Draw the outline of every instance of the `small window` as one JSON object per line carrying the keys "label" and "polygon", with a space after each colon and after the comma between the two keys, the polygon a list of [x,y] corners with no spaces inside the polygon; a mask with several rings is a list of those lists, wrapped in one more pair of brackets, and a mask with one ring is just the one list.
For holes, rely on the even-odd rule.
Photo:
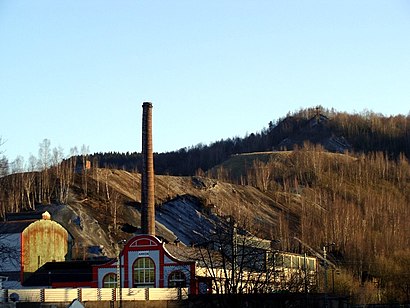
{"label": "small window", "polygon": [[117,286],[117,275],[113,273],[108,273],[110,274],[105,275],[103,279],[103,288],[116,288]]}
{"label": "small window", "polygon": [[316,270],[315,261],[314,259],[309,259],[308,262],[308,269],[312,271],[315,271]]}
{"label": "small window", "polygon": [[283,267],[283,255],[279,254],[275,254],[274,259],[274,263],[275,267]]}
{"label": "small window", "polygon": [[292,257],[289,255],[284,255],[283,258],[284,256],[284,260],[283,264],[284,262],[283,266],[286,268],[291,268],[291,261]]}
{"label": "small window", "polygon": [[299,268],[299,257],[297,256],[292,256],[292,265],[291,267],[296,269]]}
{"label": "small window", "polygon": [[299,257],[299,267],[303,270],[307,270],[307,261],[306,257]]}
{"label": "small window", "polygon": [[174,271],[169,275],[168,282],[168,286],[171,288],[178,287],[182,287],[182,288],[186,287],[186,278],[185,274],[181,271]]}

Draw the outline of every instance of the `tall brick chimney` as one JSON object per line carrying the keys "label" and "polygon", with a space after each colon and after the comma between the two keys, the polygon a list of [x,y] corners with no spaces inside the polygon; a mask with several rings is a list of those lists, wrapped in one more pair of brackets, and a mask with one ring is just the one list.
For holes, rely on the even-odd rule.
{"label": "tall brick chimney", "polygon": [[152,103],[148,102],[144,102],[142,106],[143,107],[142,128],[142,165],[141,200],[141,225],[142,233],[155,236],[155,210],[154,187],[154,170],[153,153],[152,130]]}

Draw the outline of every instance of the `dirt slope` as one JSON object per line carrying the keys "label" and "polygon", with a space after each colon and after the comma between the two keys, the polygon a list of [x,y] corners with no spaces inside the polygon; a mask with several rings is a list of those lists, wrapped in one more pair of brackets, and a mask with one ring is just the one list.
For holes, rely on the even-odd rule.
{"label": "dirt slope", "polygon": [[[277,227],[280,213],[285,210],[275,201],[273,196],[268,196],[254,187],[235,185],[201,177],[155,176],[156,224],[156,234],[171,242],[177,239],[186,245],[203,240],[207,233],[213,233],[219,220],[231,215],[248,226],[253,231],[261,236],[267,236],[272,235]],[[140,226],[140,174],[120,170],[102,169],[97,169],[90,172],[87,184],[87,194],[82,193],[80,186],[73,190],[68,204],[43,207],[51,213],[53,218],[63,224],[71,233],[75,239],[74,254],[80,257],[90,256],[88,246],[101,246],[104,254],[108,256],[114,256],[118,248],[116,243],[122,239],[127,239],[133,236],[133,231],[138,233]],[[295,213],[289,213],[294,216],[295,223],[299,219]]]}

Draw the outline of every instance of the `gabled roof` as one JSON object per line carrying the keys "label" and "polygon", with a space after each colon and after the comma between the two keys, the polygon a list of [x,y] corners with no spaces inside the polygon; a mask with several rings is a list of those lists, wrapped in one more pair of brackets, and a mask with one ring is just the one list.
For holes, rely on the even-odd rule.
{"label": "gabled roof", "polygon": [[203,267],[207,267],[211,264],[216,267],[222,266],[222,257],[220,252],[210,249],[206,247],[191,247],[180,245],[176,246],[171,244],[166,244],[165,247],[168,252],[173,256],[179,260],[186,262],[196,262],[199,266]]}
{"label": "gabled roof", "polygon": [[44,211],[30,211],[30,212],[10,213],[6,213],[6,221],[12,221],[31,220],[38,220],[42,218],[42,215]]}
{"label": "gabled roof", "polygon": [[35,220],[31,219],[32,220],[26,220],[10,221],[0,222],[0,234],[8,234],[21,233],[31,224],[37,221],[35,218]]}
{"label": "gabled roof", "polygon": [[185,246],[183,245],[178,245],[178,246],[171,244],[165,244],[164,247],[169,253],[170,255],[179,260],[185,262],[190,262],[197,261],[198,259],[198,253],[194,248]]}

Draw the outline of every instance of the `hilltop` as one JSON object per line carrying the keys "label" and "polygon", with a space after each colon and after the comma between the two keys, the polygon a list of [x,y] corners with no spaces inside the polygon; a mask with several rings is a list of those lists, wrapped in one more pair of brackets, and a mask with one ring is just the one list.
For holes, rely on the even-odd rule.
{"label": "hilltop", "polygon": [[[267,127],[258,132],[251,133],[242,138],[236,137],[220,140],[207,145],[200,143],[195,146],[189,147],[166,153],[154,153],[155,166],[156,174],[181,175],[188,176],[204,172],[222,163],[234,155],[247,153],[292,150],[305,147],[305,143],[320,147],[329,152],[336,153],[363,153],[382,152],[387,154],[389,158],[398,159],[402,153],[408,160],[410,156],[410,116],[399,115],[388,117],[368,111],[356,114],[349,114],[317,107],[315,108],[302,109],[293,113],[289,113],[286,117],[270,121]],[[108,167],[132,171],[141,170],[141,158],[140,153],[94,153],[89,159],[96,162],[100,168]]]}

